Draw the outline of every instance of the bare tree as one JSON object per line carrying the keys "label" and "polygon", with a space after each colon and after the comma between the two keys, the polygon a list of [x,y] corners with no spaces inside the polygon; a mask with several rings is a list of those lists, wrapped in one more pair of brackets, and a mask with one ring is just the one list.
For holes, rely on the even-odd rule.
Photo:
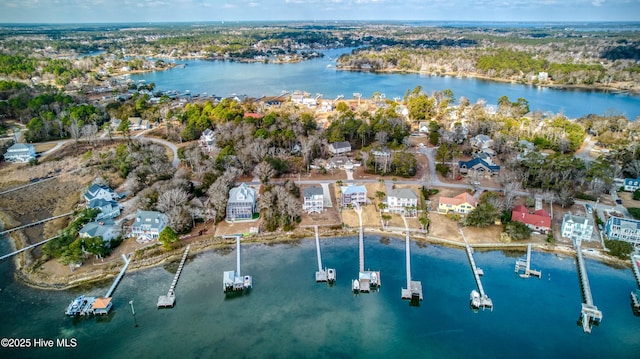
{"label": "bare tree", "polygon": [[264,161],[261,161],[255,168],[253,172],[255,176],[257,176],[263,184],[264,184],[268,183],[270,179],[274,176],[275,176],[276,172],[273,168],[268,162]]}
{"label": "bare tree", "polygon": [[640,178],[640,160],[633,160],[628,163],[627,164],[624,168],[625,171],[631,174],[632,177],[636,178]]}
{"label": "bare tree", "polygon": [[69,127],[69,132],[72,138],[74,139],[75,143],[75,147],[77,148],[78,141],[80,137],[81,133],[81,132],[78,121],[76,119],[72,119],[70,124]]}
{"label": "bare tree", "polygon": [[[159,211],[164,213],[168,213],[172,210],[177,207],[182,207],[189,199],[189,194],[184,190],[180,188],[174,188],[169,190],[162,192],[158,198],[158,201],[156,207]],[[173,229],[177,230],[176,228]]]}
{"label": "bare tree", "polygon": [[97,132],[98,132],[98,128],[95,122],[93,122],[83,126],[81,129],[82,136],[86,138],[90,143],[95,144],[95,140]]}

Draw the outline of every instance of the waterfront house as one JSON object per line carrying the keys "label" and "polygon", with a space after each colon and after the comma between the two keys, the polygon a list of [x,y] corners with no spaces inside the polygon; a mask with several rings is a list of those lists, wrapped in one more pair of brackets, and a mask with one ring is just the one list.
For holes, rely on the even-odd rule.
{"label": "waterfront house", "polygon": [[303,192],[303,200],[304,198],[303,206],[303,210],[308,213],[316,213],[321,214],[324,208],[324,198],[323,189],[318,186],[312,186],[304,189]]}
{"label": "waterfront house", "polygon": [[103,239],[103,241],[107,242],[117,237],[119,233],[116,229],[114,222],[110,219],[102,221],[89,222],[82,227],[78,233],[81,238],[88,238],[99,237]]}
{"label": "waterfront house", "polygon": [[626,191],[633,192],[640,188],[640,177],[639,177],[635,179],[631,178],[626,178],[624,182],[624,190]]}
{"label": "waterfront house", "polygon": [[84,195],[84,197],[87,202],[88,203],[95,199],[103,199],[109,201],[114,201],[118,199],[118,195],[108,186],[93,183],[87,190]]}
{"label": "waterfront house", "polygon": [[215,143],[214,131],[212,129],[208,128],[203,131],[199,140],[200,145],[204,150],[209,151],[213,150]]}
{"label": "waterfront house", "polygon": [[22,163],[26,163],[32,160],[36,160],[36,154],[34,146],[30,144],[16,143],[9,147],[4,155],[4,160],[7,162]]}
{"label": "waterfront house", "polygon": [[547,233],[551,228],[551,218],[548,212],[543,209],[539,209],[532,213],[529,213],[528,209],[524,206],[520,205],[513,208],[512,213],[511,220],[523,223],[529,228],[533,231],[543,233]]}
{"label": "waterfront house", "polygon": [[408,216],[415,216],[417,212],[418,202],[418,197],[414,191],[408,188],[393,188],[388,192],[386,201],[387,205],[387,211]]}
{"label": "waterfront house", "polygon": [[574,215],[568,211],[563,217],[562,225],[561,227],[562,237],[566,238],[570,238],[574,243],[580,243],[583,241],[590,241],[592,236],[593,228],[594,227],[593,222],[590,218]]}
{"label": "waterfront house", "polygon": [[144,211],[138,210],[131,228],[131,236],[136,237],[143,237],[146,239],[157,239],[160,233],[167,224],[168,220],[167,216],[162,213],[155,211]]}
{"label": "waterfront house", "polygon": [[465,175],[470,171],[474,171],[479,172],[483,174],[488,175],[498,174],[500,170],[500,166],[493,164],[488,163],[487,161],[480,157],[476,157],[468,161],[459,161],[458,165],[459,165],[460,174]]}
{"label": "waterfront house", "polygon": [[87,208],[97,209],[101,210],[96,217],[96,220],[111,218],[114,218],[120,215],[120,207],[116,201],[103,199],[104,198],[94,198],[87,203]]}
{"label": "waterfront house", "polygon": [[349,142],[345,141],[343,142],[335,142],[330,144],[329,147],[329,152],[333,154],[335,157],[335,155],[339,155],[347,153],[351,151],[351,146]]}
{"label": "waterfront house", "polygon": [[351,185],[347,186],[340,186],[342,194],[341,199],[342,206],[346,206],[355,203],[361,204],[366,204],[367,199],[366,194],[367,196],[367,188],[363,185]]}
{"label": "waterfront house", "polygon": [[229,197],[226,209],[226,220],[231,221],[238,219],[252,219],[256,209],[256,190],[248,186],[244,183],[237,187],[231,189],[229,193]]}
{"label": "waterfront house", "polygon": [[604,228],[604,234],[611,240],[621,240],[632,244],[635,246],[640,246],[640,220],[610,216],[607,221]]}
{"label": "waterfront house", "polygon": [[479,201],[474,197],[466,192],[464,192],[452,198],[448,197],[439,197],[438,211],[441,213],[452,213],[467,214],[477,207]]}

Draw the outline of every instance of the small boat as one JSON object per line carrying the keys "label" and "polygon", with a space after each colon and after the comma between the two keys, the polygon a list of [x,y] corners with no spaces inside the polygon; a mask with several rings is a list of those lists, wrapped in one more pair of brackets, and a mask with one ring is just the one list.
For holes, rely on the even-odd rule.
{"label": "small boat", "polygon": [[335,269],[331,269],[331,268],[327,270],[328,276],[328,281],[330,282],[334,282],[336,279],[336,273]]}
{"label": "small boat", "polygon": [[352,283],[352,288],[354,292],[359,292],[360,288],[359,280],[358,279],[354,279]]}
{"label": "small boat", "polygon": [[76,298],[72,300],[65,312],[66,315],[71,316],[75,316],[81,313],[86,302],[85,295],[81,295]]}
{"label": "small boat", "polygon": [[471,305],[475,308],[479,308],[481,303],[480,299],[480,295],[478,291],[474,290],[472,290],[470,294],[470,301]]}
{"label": "small boat", "polygon": [[252,280],[251,276],[244,276],[244,288],[247,289],[252,287]]}

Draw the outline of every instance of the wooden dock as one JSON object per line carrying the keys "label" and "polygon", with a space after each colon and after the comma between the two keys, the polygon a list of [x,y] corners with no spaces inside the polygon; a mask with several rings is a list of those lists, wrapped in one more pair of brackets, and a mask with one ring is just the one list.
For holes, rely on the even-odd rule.
{"label": "wooden dock", "polygon": [[354,209],[358,215],[360,223],[359,236],[359,271],[358,278],[352,281],[352,289],[354,293],[365,292],[369,292],[380,287],[381,283],[379,271],[364,270],[365,267],[364,262],[364,237],[362,219],[362,210],[356,202],[354,205]]}
{"label": "wooden dock", "polygon": [[40,242],[27,246],[23,248],[7,254],[0,257],[0,261],[11,257],[15,255],[28,250],[44,244],[54,239],[59,237],[59,235],[52,237]]}
{"label": "wooden dock", "polygon": [[482,270],[476,266],[475,261],[473,255],[473,251],[471,247],[467,241],[462,230],[459,227],[459,230],[464,240],[467,254],[478,290],[478,291],[472,290],[470,297],[470,302],[472,307],[477,309],[480,308],[484,309],[489,308],[493,311],[493,304],[491,299],[486,294],[483,287],[480,277],[484,274]]}
{"label": "wooden dock", "polygon": [[241,235],[237,235],[235,236],[225,236],[222,238],[236,238],[236,256],[237,262],[236,271],[225,271],[223,274],[223,289],[224,293],[237,292],[242,292],[247,291],[252,288],[252,277],[248,275],[242,276],[240,270],[241,266],[240,255],[240,243]]}
{"label": "wooden dock", "polygon": [[534,276],[540,278],[541,276],[541,271],[537,270],[533,270],[530,268],[531,254],[531,244],[528,244],[526,256],[522,258],[517,259],[516,262],[514,271],[519,274],[521,278],[529,278],[530,276]]}
{"label": "wooden dock", "polygon": [[31,223],[12,228],[0,232],[0,237],[11,232],[27,228],[33,226],[45,223],[52,220],[72,215],[73,213],[74,212],[70,212],[68,213],[67,213],[51,217]]}
{"label": "wooden dock", "polygon": [[576,246],[578,269],[584,301],[582,305],[581,316],[581,320],[584,332],[587,333],[591,333],[591,327],[592,323],[599,323],[602,319],[603,316],[601,311],[593,304],[593,300],[589,282],[583,257],[580,243],[577,243]]}
{"label": "wooden dock", "polygon": [[177,283],[187,258],[190,247],[188,244],[183,255],[180,263],[174,277],[169,289],[166,295],[161,296],[158,298],[157,307],[160,308],[173,308],[175,304],[175,287]]}
{"label": "wooden dock", "polygon": [[322,262],[320,246],[319,240],[318,225],[314,226],[315,234],[316,249],[317,253],[318,271],[316,271],[315,277],[317,282],[330,282],[330,283],[334,282],[336,277],[336,273],[335,269],[327,269],[322,266]]}
{"label": "wooden dock", "polygon": [[119,274],[114,281],[112,285],[109,289],[105,295],[105,298],[110,298],[115,290],[120,281],[124,275],[128,266],[131,261],[131,260],[127,258],[123,253],[122,257],[125,263],[124,267],[121,270]]}
{"label": "wooden dock", "polygon": [[410,300],[412,303],[419,304],[423,299],[422,285],[420,281],[412,281],[411,270],[410,240],[409,229],[404,215],[402,218],[405,224],[406,230],[405,250],[406,254],[406,267],[407,283],[407,287],[401,289],[401,298]]}
{"label": "wooden dock", "polygon": [[[631,256],[632,268],[638,287],[640,287],[640,255],[635,254]],[[634,315],[640,315],[640,290],[636,289],[636,290],[631,292],[631,302]]]}

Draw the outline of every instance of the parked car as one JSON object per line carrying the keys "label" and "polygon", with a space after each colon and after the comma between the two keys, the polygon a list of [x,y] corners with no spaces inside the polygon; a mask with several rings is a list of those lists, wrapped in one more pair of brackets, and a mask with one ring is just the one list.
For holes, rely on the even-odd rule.
{"label": "parked car", "polygon": [[622,203],[622,200],[620,199],[616,199],[615,202],[619,205],[623,204]]}
{"label": "parked car", "polygon": [[592,211],[592,206],[590,204],[586,204],[585,206],[588,214],[592,214],[593,210]]}

